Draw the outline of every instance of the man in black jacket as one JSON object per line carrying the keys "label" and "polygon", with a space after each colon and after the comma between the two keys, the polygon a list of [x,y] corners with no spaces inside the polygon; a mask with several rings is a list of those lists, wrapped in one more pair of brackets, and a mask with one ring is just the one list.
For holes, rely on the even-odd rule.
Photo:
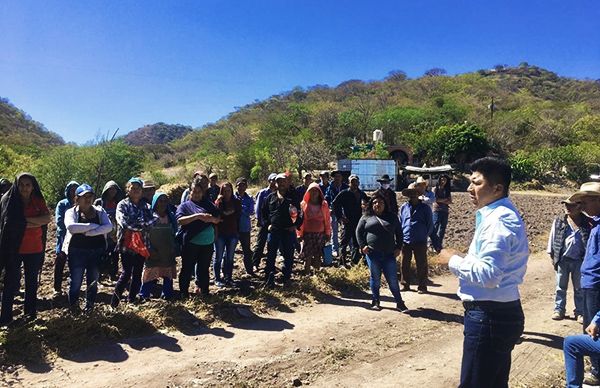
{"label": "man in black jacket", "polygon": [[376,181],[380,183],[380,188],[375,191],[375,193],[380,193],[384,196],[385,200],[386,207],[392,214],[398,215],[399,206],[397,200],[396,193],[391,187],[391,182],[394,178],[390,178],[388,174],[384,174]]}
{"label": "man in black jacket", "polygon": [[283,278],[284,283],[288,283],[292,276],[294,246],[296,239],[296,228],[301,224],[300,205],[297,200],[289,195],[288,184],[288,180],[286,174],[278,174],[276,178],[276,191],[268,195],[261,209],[264,226],[268,228],[267,249],[267,255],[265,273],[266,287],[274,287],[275,273],[275,263],[278,249],[281,249],[284,260],[282,268]]}
{"label": "man in black jacket", "polygon": [[360,260],[361,255],[358,248],[358,243],[356,239],[356,229],[363,212],[363,208],[368,202],[368,197],[359,187],[359,177],[352,174],[349,178],[350,187],[340,192],[335,198],[332,203],[333,210],[337,218],[344,226],[340,246],[341,256],[340,263],[343,265],[350,265],[347,261],[347,248],[351,244],[351,258],[353,264],[357,264]]}

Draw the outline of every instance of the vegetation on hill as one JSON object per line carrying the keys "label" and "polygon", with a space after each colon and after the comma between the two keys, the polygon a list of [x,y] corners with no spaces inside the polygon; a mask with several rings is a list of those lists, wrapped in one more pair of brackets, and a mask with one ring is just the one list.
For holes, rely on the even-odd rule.
{"label": "vegetation on hill", "polygon": [[129,145],[137,146],[154,145],[165,144],[177,139],[181,138],[193,131],[192,127],[178,124],[173,125],[160,122],[153,124],[144,126],[128,133],[123,138],[124,142]]}

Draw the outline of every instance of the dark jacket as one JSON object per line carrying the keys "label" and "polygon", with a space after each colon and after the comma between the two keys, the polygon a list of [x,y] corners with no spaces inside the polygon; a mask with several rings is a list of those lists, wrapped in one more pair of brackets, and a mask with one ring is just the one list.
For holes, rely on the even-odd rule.
{"label": "dark jacket", "polygon": [[[569,226],[566,214],[561,216],[557,216],[554,221],[554,238],[551,245],[551,250],[550,254],[554,265],[556,267],[560,261],[564,252],[565,246],[565,241],[568,236]],[[579,226],[584,246],[586,246],[589,238],[591,228],[590,227],[590,220],[584,215],[582,215],[582,221],[580,226]]]}
{"label": "dark jacket", "polygon": [[[176,213],[176,218],[178,219],[182,217],[200,213],[208,213],[216,217],[220,216],[220,212],[213,203],[209,199],[205,197],[200,202],[196,202],[189,200],[182,203],[178,207]],[[212,224],[207,223],[200,220],[196,220],[188,224],[180,226],[180,235],[182,247],[186,246],[193,238],[209,226]]]}
{"label": "dark jacket", "polygon": [[358,199],[354,192],[348,188],[340,192],[335,198],[332,203],[333,210],[339,221],[343,215],[353,224],[357,224],[362,215],[362,201],[368,201],[368,197],[362,190],[358,189]]}
{"label": "dark jacket", "polygon": [[[37,180],[34,176],[28,173],[22,173],[17,176],[12,186],[7,193],[4,194],[0,200],[0,271],[9,262],[15,262],[26,227],[26,219],[24,213],[24,209],[18,187],[18,182],[20,178],[27,177],[31,179],[33,186],[33,190],[32,194],[44,200],[44,198]],[[42,227],[42,245],[45,246],[47,239],[47,224]]]}
{"label": "dark jacket", "polygon": [[[287,195],[280,201],[276,191],[267,196],[261,210],[262,214],[262,218],[265,226],[271,225],[271,230],[282,230],[294,226],[299,227],[302,222],[300,211],[300,203],[293,197]],[[290,212],[294,207],[296,210],[297,217],[294,223],[291,217]]]}
{"label": "dark jacket", "polygon": [[340,186],[341,187],[335,187],[334,183],[332,182],[331,182],[324,193],[325,194],[325,198],[331,208],[333,202],[337,196],[340,192],[349,188],[348,185],[342,182]]}

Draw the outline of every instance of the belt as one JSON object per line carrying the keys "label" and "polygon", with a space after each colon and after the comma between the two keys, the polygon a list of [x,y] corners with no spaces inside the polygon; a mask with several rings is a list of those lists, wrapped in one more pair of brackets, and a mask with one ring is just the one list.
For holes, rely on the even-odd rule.
{"label": "belt", "polygon": [[519,307],[521,304],[520,300],[513,301],[506,302],[490,301],[463,301],[463,305],[466,310],[474,309],[487,310],[498,310]]}

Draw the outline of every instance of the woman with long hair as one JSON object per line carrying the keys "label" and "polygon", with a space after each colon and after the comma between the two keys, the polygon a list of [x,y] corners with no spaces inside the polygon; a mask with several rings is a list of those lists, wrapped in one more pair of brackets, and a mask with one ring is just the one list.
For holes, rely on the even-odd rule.
{"label": "woman with long hair", "polygon": [[18,175],[9,191],[3,195],[0,204],[0,270],[5,267],[4,285],[0,315],[0,326],[6,325],[12,322],[14,298],[19,289],[21,276],[21,267],[24,267],[25,279],[25,289],[24,316],[27,321],[34,320],[37,315],[37,300],[38,278],[44,257],[45,245],[45,232],[46,226],[51,220],[51,216],[36,178],[27,172]]}
{"label": "woman with long hair", "polygon": [[433,248],[439,253],[443,247],[443,241],[448,223],[449,211],[449,206],[452,202],[451,193],[451,186],[450,177],[447,175],[441,175],[433,191],[435,195],[435,202],[433,205],[433,225],[434,229],[433,231],[434,237],[432,240]]}
{"label": "woman with long hair", "polygon": [[[228,286],[232,286],[232,276],[234,264],[234,260],[235,248],[239,240],[239,222],[242,209],[240,200],[233,195],[233,187],[230,182],[226,182],[221,185],[215,204],[221,213],[222,221],[217,227],[217,235],[215,243],[216,251],[213,267],[215,283],[218,287]],[[223,275],[221,278],[221,269]]]}
{"label": "woman with long hair", "polygon": [[312,182],[304,194],[303,199],[300,205],[304,219],[297,233],[298,239],[302,241],[301,255],[306,263],[304,269],[307,273],[313,268],[318,271],[322,265],[323,249],[325,244],[331,237],[331,224],[329,206],[318,184]]}
{"label": "woman with long hair", "polygon": [[375,193],[369,202],[365,215],[361,217],[357,227],[356,235],[361,251],[365,254],[370,272],[370,284],[372,295],[372,309],[380,309],[380,296],[381,274],[383,273],[396,302],[396,309],[404,313],[408,310],[401,296],[399,282],[397,274],[397,265],[396,258],[400,253],[403,241],[402,228],[397,215],[386,209],[386,199],[381,193]]}

